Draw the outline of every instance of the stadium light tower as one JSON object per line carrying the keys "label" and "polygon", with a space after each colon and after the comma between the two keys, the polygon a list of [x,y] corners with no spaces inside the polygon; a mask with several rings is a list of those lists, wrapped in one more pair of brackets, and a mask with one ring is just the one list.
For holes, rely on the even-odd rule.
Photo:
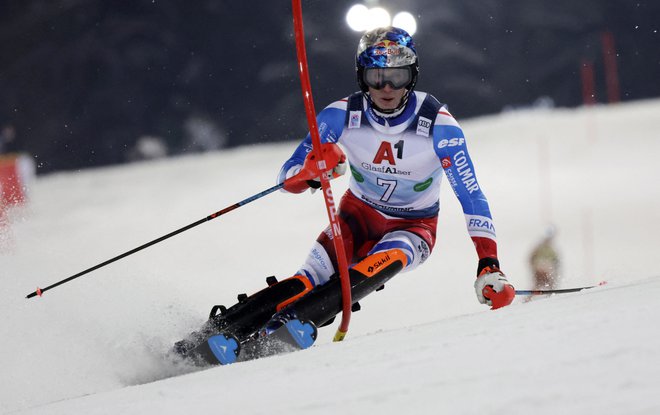
{"label": "stadium light tower", "polygon": [[417,26],[415,17],[410,12],[398,12],[392,20],[390,13],[386,9],[377,6],[373,0],[368,2],[372,7],[362,4],[355,4],[349,9],[346,15],[346,21],[348,25],[352,30],[361,32],[373,29],[373,28],[392,25],[403,29],[412,35],[416,32]]}

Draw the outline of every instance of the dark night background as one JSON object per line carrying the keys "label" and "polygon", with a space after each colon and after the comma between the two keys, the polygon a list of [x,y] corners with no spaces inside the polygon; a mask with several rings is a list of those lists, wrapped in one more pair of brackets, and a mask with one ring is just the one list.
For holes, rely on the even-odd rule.
{"label": "dark night background", "polygon": [[[170,155],[221,148],[302,138],[307,128],[298,78],[290,1],[283,0],[251,1],[200,0],[192,2],[163,0],[102,1],[96,0],[3,0],[0,5],[0,125],[15,128],[15,139],[7,144],[5,151],[22,151],[36,157],[39,173],[121,163],[139,157],[135,153],[136,141],[144,135],[162,138]],[[406,9],[418,18],[417,42],[421,69],[417,89],[430,92],[448,105],[458,119],[499,112],[508,107],[531,106],[541,97],[550,97],[556,106],[571,107],[583,104],[579,65],[586,59],[595,64],[597,101],[606,102],[601,33],[610,32],[614,37],[622,101],[660,96],[660,1],[596,0],[405,0],[379,2],[393,14]],[[346,27],[345,14],[353,1],[303,0],[303,10],[312,86],[317,110],[357,89],[354,77],[354,54],[360,34]]]}

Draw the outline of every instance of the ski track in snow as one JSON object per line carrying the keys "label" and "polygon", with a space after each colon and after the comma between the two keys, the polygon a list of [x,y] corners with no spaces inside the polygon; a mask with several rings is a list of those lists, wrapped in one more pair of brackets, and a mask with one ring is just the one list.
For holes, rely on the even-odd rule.
{"label": "ski track in snow", "polygon": [[[0,358],[0,413],[59,414],[103,414],[188,413],[213,411],[251,413],[400,413],[507,414],[549,413],[660,414],[660,331],[654,317],[660,315],[655,236],[660,217],[660,168],[656,160],[660,150],[660,100],[590,108],[520,111],[463,122],[479,180],[489,199],[497,228],[502,267],[519,290],[531,288],[526,257],[550,220],[557,226],[564,288],[608,281],[607,286],[538,300],[492,312],[477,303],[472,286],[476,259],[459,206],[445,180],[443,184],[438,242],[431,258],[419,270],[398,276],[382,291],[362,300],[363,310],[354,314],[346,341],[331,343],[336,324],[320,330],[317,345],[303,352],[203,370],[177,365],[163,357],[172,343],[200,326],[212,304],[233,304],[237,293],[262,289],[266,275],[285,277],[295,271],[326,220],[321,196],[274,194],[28,301],[25,295],[214,212],[271,186],[280,164],[293,150],[296,143],[256,146],[180,158],[40,177],[31,187],[30,204],[10,212],[11,228],[0,233],[0,336],[2,347]],[[337,198],[346,187],[346,178],[332,182]]]}

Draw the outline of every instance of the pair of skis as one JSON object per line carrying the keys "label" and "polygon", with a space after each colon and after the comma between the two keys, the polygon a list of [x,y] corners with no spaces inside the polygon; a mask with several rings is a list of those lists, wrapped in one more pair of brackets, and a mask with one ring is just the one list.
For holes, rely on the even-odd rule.
{"label": "pair of skis", "polygon": [[185,357],[200,365],[224,365],[307,349],[313,345],[317,337],[317,327],[311,322],[295,319],[288,321],[270,334],[253,337],[242,343],[233,335],[225,333],[219,333],[211,336],[200,344]]}
{"label": "pair of skis", "polygon": [[[201,365],[225,365],[307,349],[315,343],[318,332],[316,327],[312,322],[293,318],[268,335],[257,335],[242,343],[233,335],[222,332],[211,336],[202,342],[185,357]],[[576,288],[549,290],[516,290],[516,295],[544,295],[576,292],[604,285],[607,283],[603,281],[596,285]]]}

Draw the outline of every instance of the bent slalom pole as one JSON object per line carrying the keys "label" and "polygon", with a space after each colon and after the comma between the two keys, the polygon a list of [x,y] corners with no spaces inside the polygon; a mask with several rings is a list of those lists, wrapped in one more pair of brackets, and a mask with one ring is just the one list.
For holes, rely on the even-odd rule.
{"label": "bent slalom pole", "polygon": [[[343,340],[348,330],[352,308],[351,288],[348,270],[348,266],[339,222],[337,217],[335,204],[329,180],[326,173],[320,175],[322,190],[330,223],[339,270],[342,295],[342,317],[340,325],[334,338],[334,342]],[[307,63],[302,16],[301,0],[292,0],[292,7],[299,73],[305,107],[313,148],[320,171],[326,171],[325,165],[320,148],[321,144],[316,118]]]}
{"label": "bent slalom pole", "polygon": [[284,181],[272,187],[252,196],[192,223],[126,252],[96,265],[69,277],[42,289],[41,287],[26,296],[27,299],[37,296],[41,296],[45,292],[56,287],[110,264],[165,240],[218,217],[271,193],[284,187]]}
{"label": "bent slalom pole", "polygon": [[515,290],[515,295],[542,295],[557,294],[577,292],[584,290],[606,285],[607,283],[606,281],[602,281],[596,285],[572,288],[562,289],[533,290]]}

